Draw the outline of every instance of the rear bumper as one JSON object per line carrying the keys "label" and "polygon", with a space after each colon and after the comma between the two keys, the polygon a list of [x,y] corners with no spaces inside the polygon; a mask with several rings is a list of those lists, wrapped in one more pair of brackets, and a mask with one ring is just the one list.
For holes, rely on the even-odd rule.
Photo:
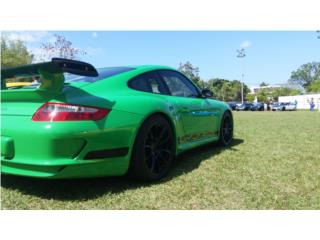
{"label": "rear bumper", "polygon": [[34,163],[26,161],[25,162],[1,159],[1,173],[8,174],[40,178],[64,179],[71,178],[85,178],[105,176],[119,176],[124,175],[127,171],[129,159],[129,152],[126,156],[110,158],[107,158],[99,160],[86,160],[64,159],[58,159],[54,161],[47,161],[45,160],[40,162]]}
{"label": "rear bumper", "polygon": [[131,146],[133,146],[136,132],[142,117],[139,115],[113,110],[106,119],[98,121],[62,122],[32,122],[29,116],[1,116],[2,123],[1,126],[2,133],[1,146],[4,150],[1,154],[1,173],[8,174],[45,178],[78,178],[108,176],[119,176],[126,173],[129,165],[131,153]]}

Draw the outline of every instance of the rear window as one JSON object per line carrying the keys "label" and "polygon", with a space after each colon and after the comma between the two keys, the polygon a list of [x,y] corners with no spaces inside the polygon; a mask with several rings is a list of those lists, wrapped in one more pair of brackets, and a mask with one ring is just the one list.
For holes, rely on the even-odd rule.
{"label": "rear window", "polygon": [[115,75],[130,71],[135,69],[136,68],[128,67],[110,67],[108,68],[103,68],[97,69],[99,76],[95,77],[87,77],[70,74],[65,74],[65,81],[66,83],[75,82],[96,82]]}
{"label": "rear window", "polygon": [[[135,69],[136,68],[128,67],[110,67],[108,68],[103,68],[97,69],[97,70],[99,74],[97,77],[92,77],[82,76],[66,73],[64,74],[65,78],[65,83],[80,82],[89,82],[91,83],[96,82],[115,75],[130,71]],[[38,88],[39,84],[39,76],[36,80],[36,78],[32,79],[33,78],[25,79],[22,81],[18,79],[15,81],[8,84],[7,82],[7,85],[8,89],[31,89]]]}

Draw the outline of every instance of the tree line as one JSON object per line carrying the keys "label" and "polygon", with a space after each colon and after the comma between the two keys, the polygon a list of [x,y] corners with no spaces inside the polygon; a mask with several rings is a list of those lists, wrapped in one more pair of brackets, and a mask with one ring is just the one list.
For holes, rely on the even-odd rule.
{"label": "tree line", "polygon": [[[275,88],[271,93],[267,88],[263,88],[259,91],[256,94],[258,101],[266,102],[270,99],[277,100],[278,96],[293,95],[299,94],[303,91],[289,86],[294,85],[298,85],[306,92],[320,92],[320,62],[312,62],[301,65],[297,70],[292,72],[288,82],[288,87]],[[207,81],[201,78],[199,74],[200,72],[199,67],[194,66],[188,60],[187,62],[181,63],[178,69],[194,82],[200,89],[209,89],[214,93],[214,98],[225,101],[241,101],[241,81],[237,79],[232,80],[228,79],[212,78]],[[14,40],[10,39],[5,35],[1,35],[1,68],[30,64],[35,61],[35,56],[29,52],[25,44],[20,40]],[[80,55],[86,55],[85,51],[74,47],[71,41],[67,40],[64,36],[59,35],[55,35],[55,42],[43,43],[41,46],[41,54],[37,56],[38,60],[43,61],[49,60],[52,57],[60,57],[72,59],[76,59],[80,57]],[[246,101],[254,101],[255,95],[250,94],[250,88],[245,84],[243,84],[244,97]],[[267,83],[262,82],[259,86],[268,86]]]}
{"label": "tree line", "polygon": [[[290,78],[285,86],[271,89],[272,91],[268,88],[269,84],[262,82],[259,87],[266,87],[261,89],[255,94],[250,93],[249,87],[245,84],[243,84],[243,92],[245,101],[253,102],[256,96],[259,102],[278,101],[278,96],[289,96],[298,95],[304,92],[311,93],[316,93],[320,92],[320,62],[314,62],[310,63],[304,64],[296,70],[292,72]],[[199,77],[199,67],[195,67],[188,61],[184,63],[180,63],[179,70],[196,83],[197,86],[202,89],[205,88],[210,89],[213,93],[215,98],[224,101],[241,101],[241,80],[232,80],[217,78],[213,78],[205,81]]]}

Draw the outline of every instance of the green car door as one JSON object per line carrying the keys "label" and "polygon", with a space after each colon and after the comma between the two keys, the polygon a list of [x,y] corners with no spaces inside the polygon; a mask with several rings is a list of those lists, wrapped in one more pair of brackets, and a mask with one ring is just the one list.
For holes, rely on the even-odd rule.
{"label": "green car door", "polygon": [[206,138],[215,136],[217,134],[218,118],[219,113],[218,109],[214,108],[214,103],[212,100],[201,97],[200,92],[186,77],[178,72],[169,70],[161,70],[159,73],[165,83],[168,87],[171,95],[169,98],[169,100],[172,104],[178,116],[182,122],[184,131],[184,136],[181,137],[180,142],[181,143],[200,140]]}

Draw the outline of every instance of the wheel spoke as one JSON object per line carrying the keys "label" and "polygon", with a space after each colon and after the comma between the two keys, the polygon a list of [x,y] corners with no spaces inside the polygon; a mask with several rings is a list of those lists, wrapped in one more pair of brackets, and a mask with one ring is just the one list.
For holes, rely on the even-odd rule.
{"label": "wheel spoke", "polygon": [[156,164],[156,160],[154,155],[152,153],[149,159],[151,160],[150,163],[150,171],[153,172]]}
{"label": "wheel spoke", "polygon": [[168,142],[169,138],[169,136],[167,139],[159,142],[157,146],[160,148],[166,146],[167,146],[171,143]]}
{"label": "wheel spoke", "polygon": [[171,154],[171,151],[168,149],[162,149],[161,148],[160,153],[166,152],[164,153]]}
{"label": "wheel spoke", "polygon": [[147,166],[150,172],[156,174],[160,174],[167,169],[168,164],[170,164],[170,160],[172,157],[172,139],[170,136],[170,131],[167,125],[161,123],[155,123],[150,129],[146,137],[144,144],[144,150],[145,154],[144,155],[147,162]]}
{"label": "wheel spoke", "polygon": [[160,133],[158,137],[159,140],[161,140],[166,132],[168,130],[166,128],[162,128]]}
{"label": "wheel spoke", "polygon": [[231,140],[233,128],[232,127],[232,123],[230,118],[225,118],[224,123],[223,121],[223,126],[222,130],[223,136],[222,136],[225,141],[228,142]]}
{"label": "wheel spoke", "polygon": [[165,151],[161,151],[158,156],[159,160],[160,158],[164,163],[168,163],[166,162],[168,161],[170,156],[170,152],[165,152],[169,155],[167,157],[163,155],[163,152]]}

